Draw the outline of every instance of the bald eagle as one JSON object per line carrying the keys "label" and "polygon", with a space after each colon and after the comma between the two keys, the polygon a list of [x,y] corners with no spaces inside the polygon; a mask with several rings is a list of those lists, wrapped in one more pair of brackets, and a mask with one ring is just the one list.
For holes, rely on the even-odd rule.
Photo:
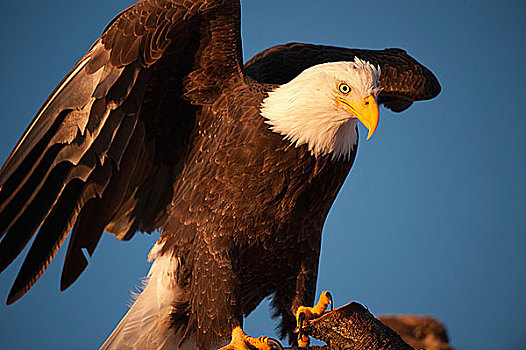
{"label": "bald eagle", "polygon": [[432,73],[401,49],[357,50],[295,43],[273,47],[242,64],[240,28],[240,2],[236,0],[142,0],[120,13],[53,92],[33,120],[0,170],[0,271],[4,270],[36,235],[6,301],[9,305],[23,296],[41,276],[69,234],[70,238],[61,279],[61,290],[68,288],[89,264],[82,250],[92,255],[104,231],[128,241],[137,232],[162,232],[149,257],[153,262],[145,288],[102,349],[211,349],[226,345],[224,349],[269,348],[279,345],[273,339],[248,337],[242,330],[243,319],[266,297],[273,294],[273,304],[281,320],[281,335],[294,344],[306,345],[309,339],[293,332],[304,319],[323,312],[330,301],[330,293],[323,293],[320,303],[312,309],[320,253],[321,233],[325,218],[354,161],[358,142],[358,121],[368,129],[371,138],[379,122],[378,103],[398,112],[408,108],[414,101],[430,99],[440,93],[440,85]]}

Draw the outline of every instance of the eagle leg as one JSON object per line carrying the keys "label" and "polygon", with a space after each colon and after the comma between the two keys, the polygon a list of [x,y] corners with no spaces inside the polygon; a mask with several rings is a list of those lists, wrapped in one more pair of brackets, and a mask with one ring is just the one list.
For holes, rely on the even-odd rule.
{"label": "eagle leg", "polygon": [[232,330],[232,339],[230,343],[224,347],[218,350],[247,350],[251,349],[266,350],[271,350],[276,349],[283,350],[283,346],[277,340],[264,336],[256,338],[248,336],[242,329],[239,325]]}
{"label": "eagle leg", "polygon": [[297,308],[296,315],[297,326],[298,340],[298,347],[306,347],[309,345],[310,339],[308,336],[303,333],[303,328],[304,322],[309,320],[314,319],[320,316],[326,311],[328,306],[331,305],[331,312],[333,309],[333,299],[331,293],[328,291],[323,291],[317,303],[314,307],[309,307],[301,306]]}

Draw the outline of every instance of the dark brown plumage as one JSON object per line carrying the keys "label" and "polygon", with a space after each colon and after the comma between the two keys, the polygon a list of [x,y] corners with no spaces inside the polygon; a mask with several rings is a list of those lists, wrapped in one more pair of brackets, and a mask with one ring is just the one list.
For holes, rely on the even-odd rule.
{"label": "dark brown plumage", "polygon": [[313,304],[323,223],[333,201],[352,165],[356,152],[347,160],[333,161],[330,156],[313,157],[305,145],[295,148],[280,135],[270,132],[258,108],[274,85],[288,82],[305,69],[316,64],[331,61],[351,61],[358,56],[382,67],[380,102],[395,111],[406,110],[414,101],[429,99],[439,94],[440,86],[431,72],[401,50],[389,49],[381,51],[357,50],[301,44],[277,46],[258,54],[242,67],[239,0],[143,0],[119,14],[83,58],[50,96],[5,163],[0,172],[0,269],[5,269],[37,234],[8,297],[8,304],[15,302],[29,290],[43,273],[71,230],[71,235],[61,280],[61,290],[69,287],[88,265],[82,249],[92,255],[104,230],[128,241],[137,231],[148,232],[162,228],[163,252],[180,257],[178,280],[187,298],[173,316],[179,328],[198,329],[197,345],[215,344],[229,338],[231,330],[267,296],[273,293],[277,314],[282,316],[282,335],[290,335],[296,324],[292,311],[300,305]]}

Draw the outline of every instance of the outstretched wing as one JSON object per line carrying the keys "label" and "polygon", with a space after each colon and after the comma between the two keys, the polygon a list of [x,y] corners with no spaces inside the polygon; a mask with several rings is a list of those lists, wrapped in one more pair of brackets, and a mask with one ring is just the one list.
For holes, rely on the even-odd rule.
{"label": "outstretched wing", "polygon": [[149,232],[159,227],[167,217],[173,186],[182,167],[188,149],[196,114],[201,104],[213,101],[221,90],[221,86],[238,73],[241,57],[239,28],[240,14],[239,0],[143,0],[119,14],[86,54],[52,93],[27,129],[0,171],[0,239],[0,272],[10,264],[38,231],[8,297],[8,305],[25,294],[43,273],[73,227],[61,281],[61,289],[65,289],[74,282],[88,264],[83,249],[92,255],[104,230],[115,234],[119,239],[129,240],[137,230]]}
{"label": "outstretched wing", "polygon": [[353,61],[355,56],[380,66],[382,71],[380,85],[383,89],[379,96],[379,103],[396,112],[400,112],[408,108],[415,101],[431,99],[437,96],[441,90],[440,84],[432,72],[401,49],[370,50],[352,49],[328,46],[295,43],[275,46],[257,54],[245,64],[245,73],[261,83],[278,84],[286,83],[294,78],[305,69],[318,64],[336,61]]}

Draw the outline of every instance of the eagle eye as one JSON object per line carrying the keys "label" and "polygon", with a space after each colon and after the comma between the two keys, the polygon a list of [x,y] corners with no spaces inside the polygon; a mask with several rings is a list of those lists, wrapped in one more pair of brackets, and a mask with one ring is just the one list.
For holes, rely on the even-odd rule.
{"label": "eagle eye", "polygon": [[351,91],[351,89],[349,85],[345,83],[340,83],[338,86],[339,91],[344,94],[349,94]]}

